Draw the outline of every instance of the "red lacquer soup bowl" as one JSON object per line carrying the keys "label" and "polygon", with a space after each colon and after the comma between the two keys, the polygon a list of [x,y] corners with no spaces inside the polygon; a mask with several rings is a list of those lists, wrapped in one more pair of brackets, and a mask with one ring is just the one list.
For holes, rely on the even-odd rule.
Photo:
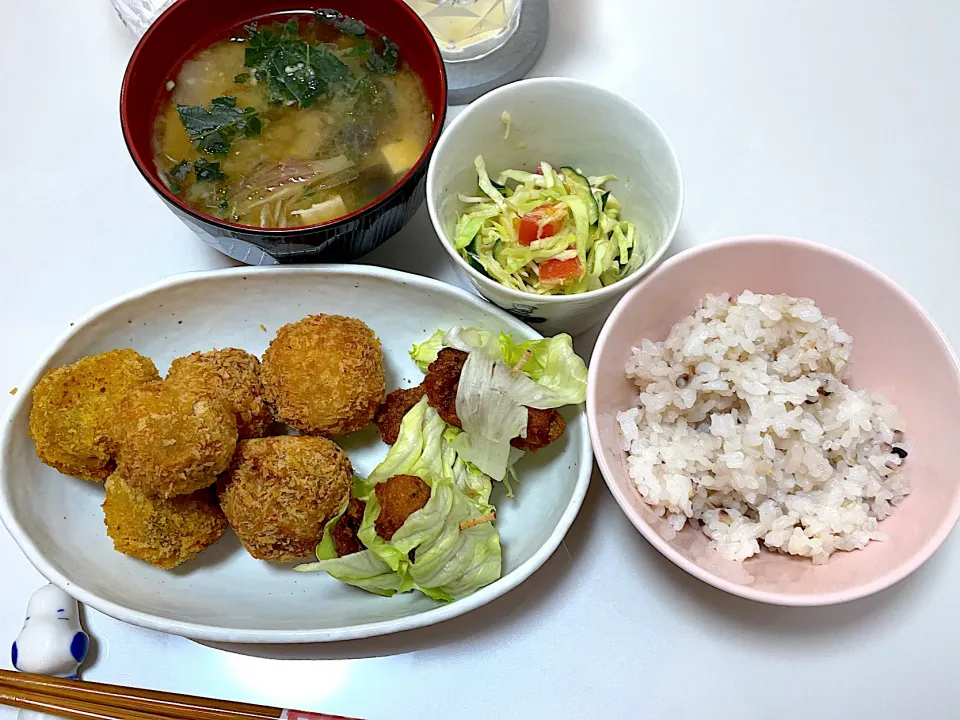
{"label": "red lacquer soup bowl", "polygon": [[243,25],[266,16],[310,12],[317,8],[290,0],[236,0],[226,3],[203,0],[179,0],[158,18],[137,45],[125,73],[121,95],[121,121],[125,142],[139,171],[168,207],[204,240],[226,254],[248,264],[349,261],[366,254],[395,234],[408,222],[424,200],[426,168],[444,124],[447,101],[446,72],[434,38],[418,16],[401,0],[322,0],[323,6],[363,21],[373,31],[387,35],[399,48],[399,57],[421,78],[432,113],[432,132],[421,157],[405,175],[376,200],[340,218],[308,226],[281,228],[263,228],[237,224],[197,210],[173,193],[162,180],[153,160],[153,133],[156,114],[170,90],[166,87],[186,60],[215,41],[227,37]]}

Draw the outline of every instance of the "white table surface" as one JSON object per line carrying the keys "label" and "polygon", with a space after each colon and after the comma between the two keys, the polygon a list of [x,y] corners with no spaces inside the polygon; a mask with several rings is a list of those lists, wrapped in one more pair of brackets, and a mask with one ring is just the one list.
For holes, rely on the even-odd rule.
{"label": "white table surface", "polygon": [[[960,574],[960,545],[956,532],[924,568],[889,591],[845,606],[819,609],[770,608],[731,597],[690,578],[656,553],[628,523],[597,476],[563,548],[523,586],[478,612],[435,627],[381,639],[295,648],[282,660],[230,652],[132,627],[88,610],[85,623],[97,643],[84,678],[370,718],[754,718],[944,718],[960,716],[954,705],[960,626],[956,621]],[[733,234],[776,232],[817,240],[851,252],[888,273],[921,301],[955,344],[960,340],[960,320],[953,306],[960,259],[956,200],[960,194],[960,108],[955,79],[960,60],[960,4],[945,0],[878,2],[874,0],[681,0],[554,0],[550,40],[533,74],[576,76],[624,93],[650,111],[672,138],[683,165],[688,200],[675,249]],[[174,273],[231,264],[199,241],[161,203],[135,171],[121,139],[117,107],[121,74],[134,44],[105,1],[39,2],[0,1],[7,27],[0,48],[6,94],[0,113],[0,196],[4,221],[0,267],[0,388],[16,387],[44,348],[79,314],[98,302]],[[364,261],[454,280],[422,210],[406,230]],[[29,595],[44,581],[0,530],[0,645],[15,639]],[[590,337],[579,339],[580,350],[589,353]]]}

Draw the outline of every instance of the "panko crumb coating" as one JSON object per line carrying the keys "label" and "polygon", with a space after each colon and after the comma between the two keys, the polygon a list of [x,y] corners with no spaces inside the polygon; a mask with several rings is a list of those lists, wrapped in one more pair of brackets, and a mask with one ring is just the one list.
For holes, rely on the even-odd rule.
{"label": "panko crumb coating", "polygon": [[38,457],[46,464],[63,473],[102,483],[113,472],[114,464],[105,433],[105,420],[111,413],[114,405],[129,389],[150,381],[158,380],[160,376],[153,362],[131,349],[115,349],[101,354],[85,357],[76,362],[48,371],[34,387],[32,394],[33,403],[29,421],[29,432],[35,443]]}
{"label": "panko crumb coating", "polygon": [[108,536],[113,540],[115,550],[163,569],[170,569],[192,558],[219,540],[225,533],[227,526],[226,519],[214,501],[212,490],[206,488],[187,495],[166,499],[158,498],[138,492],[123,480],[119,473],[114,473],[105,483],[106,496],[103,505]]}
{"label": "panko crumb coating", "polygon": [[199,392],[179,384],[157,381],[129,390],[119,402],[109,424],[109,432],[115,448],[117,468],[129,485],[140,492],[165,498],[188,494],[214,484],[217,475],[227,469],[237,443],[237,426],[235,414],[220,395]]}
{"label": "panko crumb coating", "polygon": [[386,396],[386,388],[381,345],[373,331],[359,319],[332,315],[314,315],[281,327],[264,354],[261,374],[265,395],[277,419],[306,434],[332,437],[362,429],[370,423]]}
{"label": "panko crumb coating", "polygon": [[167,374],[167,381],[180,383],[202,390],[222,393],[236,414],[239,439],[265,437],[273,422],[273,415],[264,398],[260,375],[260,362],[258,358],[245,350],[234,348],[226,348],[207,352],[195,352],[187,356],[178,358],[173,361]]}
{"label": "panko crumb coating", "polygon": [[312,555],[322,536],[325,523],[339,511],[347,501],[353,484],[353,470],[347,454],[333,442],[322,437],[300,436],[281,436],[241,441],[227,471],[218,483],[220,505],[231,526],[253,558],[277,562],[292,561]]}

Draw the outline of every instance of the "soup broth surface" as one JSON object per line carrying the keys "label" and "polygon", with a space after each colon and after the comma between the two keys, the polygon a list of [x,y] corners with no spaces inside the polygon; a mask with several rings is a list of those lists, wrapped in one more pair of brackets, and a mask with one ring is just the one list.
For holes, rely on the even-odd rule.
{"label": "soup broth surface", "polygon": [[421,80],[407,64],[398,60],[397,46],[344,15],[325,17],[320,12],[266,19],[238,30],[234,37],[216,42],[188,59],[168,87],[156,119],[153,138],[156,167],[169,188],[197,211],[239,224],[268,228],[304,226],[332,220],[357,210],[382,196],[418,162],[429,140],[434,119]]}

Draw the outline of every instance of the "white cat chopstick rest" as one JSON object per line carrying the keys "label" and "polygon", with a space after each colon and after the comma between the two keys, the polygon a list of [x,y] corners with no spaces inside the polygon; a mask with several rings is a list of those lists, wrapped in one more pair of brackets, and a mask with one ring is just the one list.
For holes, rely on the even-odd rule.
{"label": "white cat chopstick rest", "polygon": [[46,585],[35,592],[29,601],[23,627],[12,647],[12,663],[19,671],[68,678],[76,678],[80,666],[86,657],[89,647],[89,639],[79,623],[79,607],[78,602],[54,585]]}

